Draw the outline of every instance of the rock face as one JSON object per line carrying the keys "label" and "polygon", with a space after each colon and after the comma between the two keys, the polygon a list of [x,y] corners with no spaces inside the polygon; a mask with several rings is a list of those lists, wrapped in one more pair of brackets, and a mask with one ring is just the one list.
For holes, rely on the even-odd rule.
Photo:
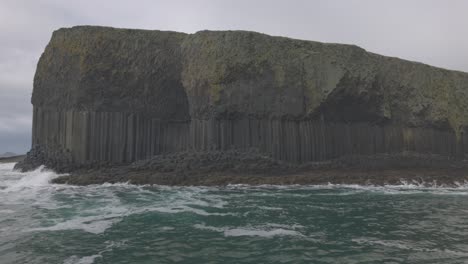
{"label": "rock face", "polygon": [[189,150],[257,149],[277,159],[300,163],[336,158],[344,155],[390,153],[409,151],[462,157],[468,149],[465,128],[468,124],[468,74],[369,53],[356,46],[297,40],[243,31],[203,31],[192,34],[169,32],[81,26],[55,31],[49,44],[40,59],[35,76],[32,103],[34,107],[33,126],[33,149],[25,161],[37,158],[51,167],[60,167],[132,162],[158,154]]}

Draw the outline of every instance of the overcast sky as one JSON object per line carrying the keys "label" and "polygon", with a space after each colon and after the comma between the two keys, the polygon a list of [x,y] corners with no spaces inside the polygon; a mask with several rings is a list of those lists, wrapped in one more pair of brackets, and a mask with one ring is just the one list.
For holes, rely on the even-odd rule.
{"label": "overcast sky", "polygon": [[234,29],[251,30],[273,35],[328,42],[355,44],[375,53],[407,59],[455,70],[468,71],[468,0],[340,0],[287,0],[283,1],[267,0],[202,0],[172,1],[75,0],[71,1],[55,0],[0,0],[0,154],[7,151],[23,153],[30,148],[31,112],[30,98],[32,91],[32,83],[36,65],[41,54],[55,29],[77,25],[100,25],[117,27],[170,30],[192,33],[203,29],[219,30]]}

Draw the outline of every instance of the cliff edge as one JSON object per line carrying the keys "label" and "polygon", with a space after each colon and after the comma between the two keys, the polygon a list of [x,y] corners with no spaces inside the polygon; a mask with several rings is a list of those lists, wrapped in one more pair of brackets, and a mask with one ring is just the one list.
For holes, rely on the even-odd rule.
{"label": "cliff edge", "polygon": [[161,154],[185,151],[220,151],[232,149],[255,149],[272,158],[298,164],[333,159],[344,156],[410,152],[463,158],[468,150],[465,129],[468,124],[468,74],[375,54],[353,45],[330,44],[279,37],[244,31],[202,31],[192,34],[162,31],[123,29],[89,26],[80,26],[56,30],[39,61],[35,77],[32,101],[34,108],[32,149],[23,163],[18,163],[18,168],[29,169],[41,163],[60,171],[70,171],[77,168],[129,163]]}

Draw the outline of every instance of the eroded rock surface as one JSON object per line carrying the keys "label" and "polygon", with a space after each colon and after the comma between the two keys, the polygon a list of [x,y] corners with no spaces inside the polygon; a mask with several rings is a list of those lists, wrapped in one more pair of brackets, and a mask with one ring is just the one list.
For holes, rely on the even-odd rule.
{"label": "eroded rock surface", "polygon": [[63,170],[84,166],[98,166],[127,163],[166,153],[199,150],[257,149],[275,159],[298,163],[331,159],[347,155],[368,155],[409,151],[420,153],[463,157],[468,149],[465,128],[468,124],[468,74],[370,53],[356,46],[299,40],[244,31],[203,31],[192,34],[172,32],[80,26],[56,30],[39,62],[35,76],[32,103],[34,107],[33,150],[19,167],[28,168],[24,163],[36,164],[35,160]]}

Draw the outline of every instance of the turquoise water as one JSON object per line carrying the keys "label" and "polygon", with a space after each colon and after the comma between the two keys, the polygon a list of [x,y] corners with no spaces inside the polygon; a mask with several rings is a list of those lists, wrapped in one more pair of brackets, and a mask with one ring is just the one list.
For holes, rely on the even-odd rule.
{"label": "turquoise water", "polygon": [[259,187],[231,186],[220,188],[113,185],[108,184],[83,187],[52,185],[49,180],[58,176],[52,172],[40,170],[28,173],[12,172],[13,164],[0,164],[0,263],[220,263],[468,263],[468,184],[455,188],[426,188],[406,183],[399,186],[373,187],[351,186],[263,186]]}

